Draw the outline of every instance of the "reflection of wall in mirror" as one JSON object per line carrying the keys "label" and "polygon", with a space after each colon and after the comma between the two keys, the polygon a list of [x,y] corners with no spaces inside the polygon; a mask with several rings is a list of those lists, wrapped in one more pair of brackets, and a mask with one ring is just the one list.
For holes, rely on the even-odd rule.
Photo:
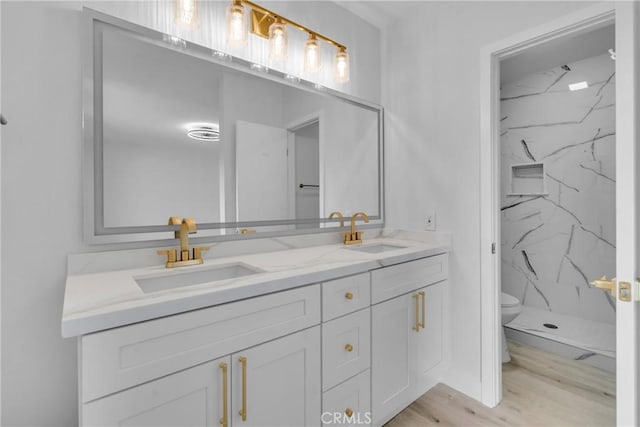
{"label": "reflection of wall in mirror", "polygon": [[378,130],[377,113],[340,100],[289,88],[285,93],[285,121],[293,122],[300,118],[321,112],[322,118],[320,122],[320,183],[323,200],[324,217],[328,217],[330,212],[338,210],[349,216],[358,211],[364,211],[372,215],[378,215],[379,182],[378,177]]}
{"label": "reflection of wall in mirror", "polygon": [[218,123],[219,117],[219,80],[211,70],[211,63],[171,50],[146,43],[117,30],[108,30],[103,32],[103,155],[104,227],[144,226],[165,224],[169,216],[194,217],[199,223],[219,222],[219,189],[217,168],[219,153],[218,143],[197,141],[188,137],[186,124],[196,122]]}

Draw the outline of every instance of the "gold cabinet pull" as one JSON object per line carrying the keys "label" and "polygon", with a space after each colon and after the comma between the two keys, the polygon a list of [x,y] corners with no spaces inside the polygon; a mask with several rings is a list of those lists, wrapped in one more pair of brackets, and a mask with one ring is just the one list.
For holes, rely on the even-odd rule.
{"label": "gold cabinet pull", "polygon": [[350,408],[346,408],[344,412],[347,417],[351,417],[353,414],[353,410]]}
{"label": "gold cabinet pull", "polygon": [[412,329],[418,332],[420,327],[420,315],[419,310],[420,312],[419,301],[419,294],[415,294],[411,296],[413,297],[415,301],[415,323]]}
{"label": "gold cabinet pull", "polygon": [[353,298],[353,293],[349,292],[348,291],[345,295],[345,298],[348,300],[352,300]]}
{"label": "gold cabinet pull", "polygon": [[242,371],[242,407],[238,414],[241,416],[242,421],[246,421],[247,417],[247,393],[246,380],[247,376],[246,373],[247,365],[247,361],[246,357],[239,357],[239,362],[241,363]]}
{"label": "gold cabinet pull", "polygon": [[351,344],[347,344],[345,345],[345,349],[348,353],[349,352],[353,351],[353,346]]}
{"label": "gold cabinet pull", "polygon": [[426,320],[425,322],[426,313],[425,315],[426,309],[426,304],[425,299],[426,301],[425,292],[420,290],[419,294],[421,298],[422,307],[421,314],[421,322],[419,326],[420,326],[424,329],[426,326]]}
{"label": "gold cabinet pull", "polygon": [[228,427],[228,366],[226,362],[222,362],[218,365],[222,371],[222,397],[223,413],[222,418],[220,418],[219,422],[222,427]]}

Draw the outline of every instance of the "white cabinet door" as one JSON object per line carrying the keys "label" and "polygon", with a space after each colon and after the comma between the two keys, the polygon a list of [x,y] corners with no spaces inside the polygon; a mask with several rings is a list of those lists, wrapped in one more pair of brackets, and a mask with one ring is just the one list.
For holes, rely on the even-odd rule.
{"label": "white cabinet door", "polygon": [[376,305],[372,307],[372,406],[374,425],[381,425],[395,415],[437,383],[438,378],[434,369],[443,359],[443,335],[446,280]]}
{"label": "white cabinet door", "polygon": [[418,333],[412,335],[412,349],[411,354],[414,359],[411,363],[413,369],[411,377],[415,382],[415,398],[420,396],[437,383],[438,378],[433,376],[433,370],[443,359],[443,328],[444,324],[443,309],[445,305],[444,296],[445,282],[441,282],[418,290],[421,324],[424,313],[424,324]]}
{"label": "white cabinet door", "polygon": [[415,325],[415,300],[410,294],[400,296],[372,307],[372,409],[375,426],[387,420],[409,404],[412,400],[412,393],[411,370],[410,363],[413,357],[410,353],[412,335],[418,333],[411,328]]}
{"label": "white cabinet door", "polygon": [[312,328],[266,343],[232,355],[233,400],[232,419],[234,427],[267,426],[319,426],[321,421],[321,370],[320,325]]}
{"label": "white cabinet door", "polygon": [[[81,425],[90,426],[177,426],[209,427],[218,426],[223,415],[224,363],[227,367],[227,381],[229,381],[230,369],[230,357],[225,357],[141,385],[83,405]],[[230,389],[227,385],[227,402],[230,402]]]}

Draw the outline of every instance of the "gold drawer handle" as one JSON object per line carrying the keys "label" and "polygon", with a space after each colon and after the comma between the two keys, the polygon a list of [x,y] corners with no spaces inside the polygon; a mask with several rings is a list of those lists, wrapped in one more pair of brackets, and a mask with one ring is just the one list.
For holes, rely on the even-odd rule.
{"label": "gold drawer handle", "polygon": [[348,291],[345,295],[345,298],[348,300],[352,300],[353,298],[353,293],[349,292]]}
{"label": "gold drawer handle", "polygon": [[242,407],[238,414],[241,416],[242,421],[246,421],[247,417],[247,396],[246,377],[247,361],[246,357],[240,357],[239,362],[241,363],[242,371]]}
{"label": "gold drawer handle", "polygon": [[227,363],[222,362],[218,365],[222,371],[222,391],[223,413],[222,418],[218,421],[222,427],[228,427],[228,367]]}
{"label": "gold drawer handle", "polygon": [[415,301],[415,322],[413,327],[411,328],[417,332],[419,332],[420,328],[420,315],[419,310],[420,312],[419,303],[419,294],[415,294],[411,296]]}
{"label": "gold drawer handle", "polygon": [[344,412],[347,417],[351,417],[353,414],[353,410],[349,408],[347,408]]}
{"label": "gold drawer handle", "polygon": [[347,344],[346,346],[345,344],[345,350],[348,352],[352,352],[353,350],[353,346],[351,344]]}
{"label": "gold drawer handle", "polygon": [[424,291],[420,291],[419,294],[421,298],[422,306],[421,321],[420,326],[424,329],[426,326],[425,314],[426,310],[425,293]]}

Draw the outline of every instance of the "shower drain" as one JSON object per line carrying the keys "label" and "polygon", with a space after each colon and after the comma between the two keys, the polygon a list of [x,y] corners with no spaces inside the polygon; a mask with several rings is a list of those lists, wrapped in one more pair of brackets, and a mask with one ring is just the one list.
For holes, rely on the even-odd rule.
{"label": "shower drain", "polygon": [[558,329],[558,326],[554,324],[548,323],[544,323],[543,326],[550,329]]}

